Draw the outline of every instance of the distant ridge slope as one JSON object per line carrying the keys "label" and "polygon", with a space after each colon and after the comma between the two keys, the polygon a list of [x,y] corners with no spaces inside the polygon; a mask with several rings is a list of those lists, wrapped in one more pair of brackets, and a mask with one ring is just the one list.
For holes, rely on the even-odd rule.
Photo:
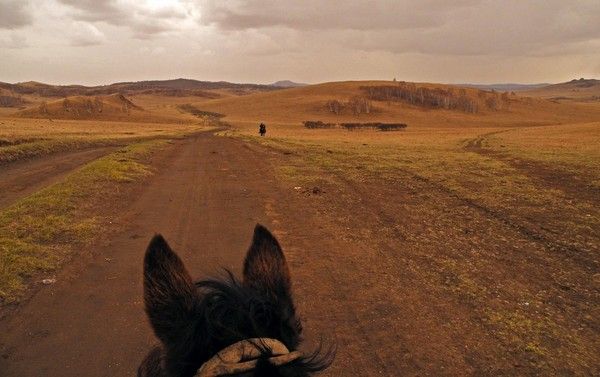
{"label": "distant ridge slope", "polygon": [[309,85],[310,84],[300,83],[295,82],[288,80],[279,80],[269,85],[271,86],[281,88],[285,88],[300,87]]}
{"label": "distant ridge slope", "polygon": [[72,85],[51,85],[32,81],[13,84],[0,82],[0,89],[8,90],[19,95],[35,95],[45,97],[64,97],[82,95],[88,96],[117,94],[118,93],[130,95],[137,94],[159,94],[175,96],[183,96],[187,95],[194,96],[212,97],[216,95],[205,91],[224,89],[239,94],[244,94],[259,91],[268,91],[280,89],[274,86],[255,84],[241,84],[222,81],[214,82],[180,78],[169,80],[158,80],[131,82],[120,82],[107,85],[94,86]]}
{"label": "distant ridge slope", "polygon": [[552,84],[547,83],[529,84],[507,83],[487,84],[471,84],[467,83],[465,84],[456,84],[456,86],[484,90],[508,91],[515,91],[513,92],[529,90],[545,87]]}
{"label": "distant ridge slope", "polygon": [[114,94],[106,96],[71,96],[63,99],[47,102],[43,102],[38,106],[19,111],[17,114],[22,117],[41,118],[70,119],[108,119],[115,120],[126,119],[132,115],[137,115],[142,113],[143,109],[121,94]]}
{"label": "distant ridge slope", "polygon": [[581,79],[574,79],[570,81],[562,83],[550,85],[545,87],[526,91],[522,93],[526,95],[544,98],[553,99],[589,100],[596,101],[600,100],[600,80],[580,78]]}

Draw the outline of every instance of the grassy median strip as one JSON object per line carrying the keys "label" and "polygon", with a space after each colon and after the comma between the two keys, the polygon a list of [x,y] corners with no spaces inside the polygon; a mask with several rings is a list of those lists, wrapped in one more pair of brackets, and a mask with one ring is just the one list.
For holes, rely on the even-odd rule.
{"label": "grassy median strip", "polygon": [[80,246],[90,242],[102,229],[102,223],[93,210],[102,203],[117,198],[123,184],[137,180],[151,174],[150,168],[143,162],[146,157],[166,142],[165,140],[150,140],[129,145],[111,154],[90,163],[72,173],[63,181],[22,199],[8,208],[0,212],[0,302],[16,302],[21,298],[31,277],[42,272],[49,272],[55,269],[75,252]]}
{"label": "grassy median strip", "polygon": [[0,148],[0,165],[11,163],[17,161],[41,156],[53,153],[77,150],[93,147],[111,146],[122,145],[132,140],[109,138],[97,138],[93,139],[71,138],[62,138],[60,139],[40,139],[12,145],[4,146]]}

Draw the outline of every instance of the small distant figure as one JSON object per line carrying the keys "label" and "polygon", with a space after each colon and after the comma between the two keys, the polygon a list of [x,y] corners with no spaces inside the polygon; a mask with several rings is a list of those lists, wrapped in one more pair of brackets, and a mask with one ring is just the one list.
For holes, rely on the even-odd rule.
{"label": "small distant figure", "polygon": [[262,122],[259,126],[259,133],[262,137],[263,136],[266,134],[266,125],[263,123]]}

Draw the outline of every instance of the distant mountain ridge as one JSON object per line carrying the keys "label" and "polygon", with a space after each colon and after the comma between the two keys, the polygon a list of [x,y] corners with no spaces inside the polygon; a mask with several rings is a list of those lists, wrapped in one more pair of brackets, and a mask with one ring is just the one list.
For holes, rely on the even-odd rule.
{"label": "distant mountain ridge", "polygon": [[191,79],[178,78],[169,80],[153,80],[133,82],[119,82],[107,85],[92,86],[76,85],[51,85],[32,81],[13,84],[0,82],[0,89],[8,90],[15,94],[22,95],[37,95],[47,97],[63,97],[81,95],[108,95],[120,93],[125,94],[160,94],[174,96],[183,96],[187,95],[209,97],[214,96],[214,93],[206,92],[208,90],[224,89],[236,92],[241,95],[245,92],[277,90],[281,88],[275,86],[256,84],[241,84],[222,81],[216,82],[195,80]]}
{"label": "distant mountain ridge", "polygon": [[455,84],[456,86],[463,87],[478,89],[483,90],[493,90],[505,92],[506,91],[515,91],[513,92],[521,91],[537,89],[547,86],[552,85],[548,83],[528,84],[508,83],[486,84],[466,84]]}
{"label": "distant mountain ridge", "polygon": [[545,98],[558,100],[561,99],[572,99],[592,101],[596,101],[600,100],[600,80],[596,79],[589,79],[582,78],[570,80],[571,81],[550,85],[540,88],[529,90],[524,94]]}
{"label": "distant mountain ridge", "polygon": [[295,82],[288,80],[280,80],[269,85],[272,86],[282,88],[300,87],[309,85],[310,84],[300,83]]}

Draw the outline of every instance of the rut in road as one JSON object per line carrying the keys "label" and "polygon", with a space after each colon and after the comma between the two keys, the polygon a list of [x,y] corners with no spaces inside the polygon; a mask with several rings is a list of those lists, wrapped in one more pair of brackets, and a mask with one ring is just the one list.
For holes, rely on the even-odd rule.
{"label": "rut in road", "polygon": [[274,190],[275,185],[268,168],[255,153],[245,147],[240,141],[203,134],[176,141],[174,146],[154,157],[157,173],[127,201],[120,204],[107,204],[115,211],[113,220],[118,226],[108,243],[90,248],[58,274],[56,284],[41,289],[26,303],[0,323],[0,368],[3,377],[18,376],[79,376],[83,373],[88,376],[131,376],[155,339],[147,323],[143,309],[141,280],[143,254],[150,238],[156,232],[162,233],[182,258],[195,278],[216,274],[222,266],[238,274],[256,222],[270,224],[264,213],[264,202]]}

